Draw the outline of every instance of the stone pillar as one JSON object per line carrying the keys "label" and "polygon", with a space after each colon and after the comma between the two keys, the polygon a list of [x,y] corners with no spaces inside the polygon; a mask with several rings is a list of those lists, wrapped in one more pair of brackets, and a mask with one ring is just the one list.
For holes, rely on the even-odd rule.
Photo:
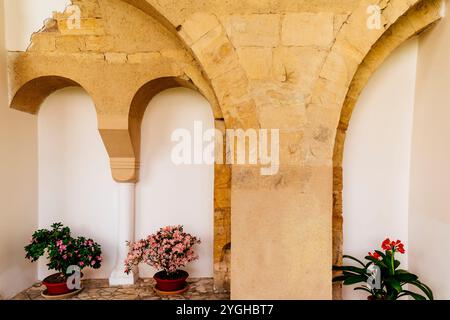
{"label": "stone pillar", "polygon": [[135,241],[135,183],[119,183],[119,214],[117,234],[118,236],[116,265],[109,279],[110,286],[127,285],[133,285],[137,278],[137,271],[134,271],[128,275],[124,271],[124,261],[127,255],[128,251],[126,244],[127,241]]}

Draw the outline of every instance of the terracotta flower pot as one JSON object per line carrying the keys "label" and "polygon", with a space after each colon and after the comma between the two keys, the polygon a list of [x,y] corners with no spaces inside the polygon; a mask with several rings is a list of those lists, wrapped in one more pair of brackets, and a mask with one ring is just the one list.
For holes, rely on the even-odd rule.
{"label": "terracotta flower pot", "polygon": [[47,288],[47,295],[55,296],[59,295],[63,295],[68,293],[71,291],[67,286],[67,279],[59,273],[57,273],[50,276],[49,276],[42,281],[42,284],[46,286]]}
{"label": "terracotta flower pot", "polygon": [[162,271],[155,274],[154,278],[156,281],[156,289],[160,291],[167,292],[175,292],[183,290],[188,286],[186,281],[189,275],[186,271],[178,270],[176,274],[172,276],[168,276],[166,272]]}

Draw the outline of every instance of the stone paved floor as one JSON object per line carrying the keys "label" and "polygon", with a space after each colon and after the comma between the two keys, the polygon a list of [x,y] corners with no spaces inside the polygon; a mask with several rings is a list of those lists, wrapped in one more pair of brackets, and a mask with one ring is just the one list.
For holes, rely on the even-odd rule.
{"label": "stone paved floor", "polygon": [[[167,296],[165,295],[159,295],[153,290],[154,283],[154,279],[139,279],[135,286],[109,287],[107,280],[87,280],[83,281],[83,291],[76,296],[69,299],[74,300],[229,300],[229,294],[217,294],[213,292],[213,280],[209,278],[191,278],[187,280],[190,285],[190,289],[182,295]],[[44,300],[40,293],[46,288],[38,283],[14,297],[13,300]]]}

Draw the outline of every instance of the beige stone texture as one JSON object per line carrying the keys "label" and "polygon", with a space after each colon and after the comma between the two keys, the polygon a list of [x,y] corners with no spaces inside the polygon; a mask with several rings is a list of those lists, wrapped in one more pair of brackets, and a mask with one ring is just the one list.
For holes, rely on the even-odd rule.
{"label": "beige stone texture", "polygon": [[267,80],[271,79],[271,72],[273,60],[273,54],[271,48],[248,47],[243,47],[238,49],[237,53],[238,53],[240,63],[246,72],[247,76],[250,80]]}
{"label": "beige stone texture", "polygon": [[233,15],[229,17],[226,27],[231,40],[236,47],[246,46],[275,47],[280,43],[280,22],[281,16],[277,14],[252,14],[250,15]]}
{"label": "beige stone texture", "polygon": [[331,13],[290,13],[285,15],[282,24],[282,33],[281,37],[283,46],[304,46],[327,47],[331,45],[334,40],[334,15]]}
{"label": "beige stone texture", "polygon": [[[440,0],[314,0],[177,0],[73,0],[81,9],[80,29],[68,29],[67,18],[70,12],[55,13],[33,37],[28,51],[9,54],[10,107],[36,115],[43,100],[54,91],[70,86],[81,86],[92,98],[97,109],[99,131],[111,161],[112,176],[119,182],[137,181],[139,177],[140,145],[140,124],[147,105],[156,94],[168,88],[183,86],[199,91],[211,104],[217,127],[223,130],[233,128],[280,129],[280,169],[274,176],[262,176],[258,165],[216,165],[214,200],[214,282],[216,291],[230,291],[232,299],[326,299],[339,298],[339,287],[332,288],[332,264],[340,263],[342,254],[342,155],[346,130],[354,106],[369,77],[395,47],[440,19]],[[382,29],[372,31],[367,28],[367,6],[378,4],[382,10]]]}

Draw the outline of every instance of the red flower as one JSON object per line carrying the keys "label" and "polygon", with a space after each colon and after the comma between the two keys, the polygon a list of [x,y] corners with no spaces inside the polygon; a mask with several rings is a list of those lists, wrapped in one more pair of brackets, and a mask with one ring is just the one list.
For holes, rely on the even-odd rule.
{"label": "red flower", "polygon": [[387,238],[387,239],[383,241],[382,246],[381,244],[382,249],[386,251],[391,250],[391,242],[389,238]]}
{"label": "red flower", "polygon": [[383,250],[387,251],[391,250],[395,252],[397,251],[403,254],[406,252],[404,248],[404,244],[399,240],[395,241],[391,241],[388,237],[387,239],[383,241],[382,246],[381,246]]}
{"label": "red flower", "polygon": [[378,260],[379,260],[381,256],[376,252],[373,253],[369,252],[369,256]]}

